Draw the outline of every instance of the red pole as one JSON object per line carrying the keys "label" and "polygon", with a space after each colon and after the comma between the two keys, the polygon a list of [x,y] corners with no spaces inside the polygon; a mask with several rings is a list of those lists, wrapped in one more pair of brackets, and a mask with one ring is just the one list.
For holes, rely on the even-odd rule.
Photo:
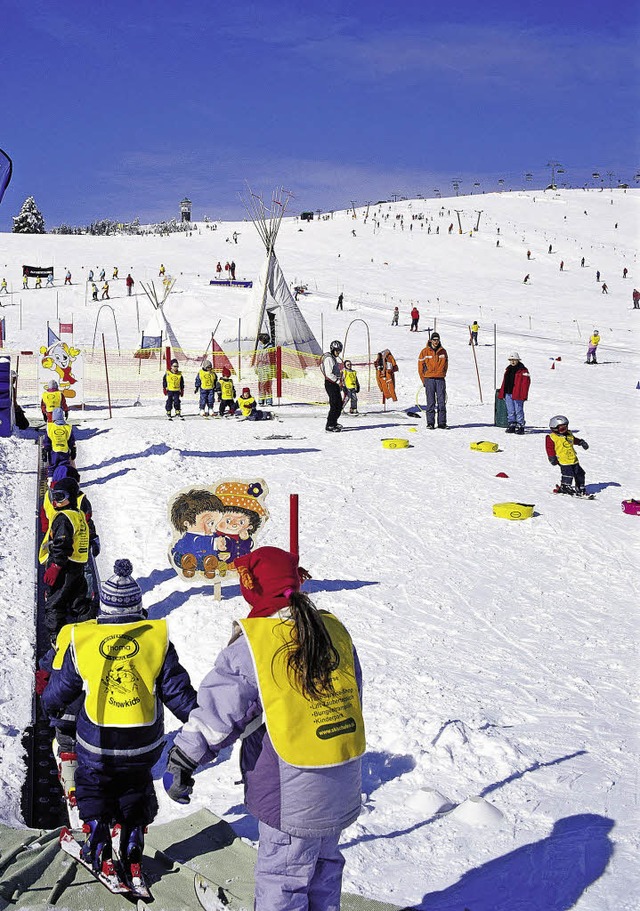
{"label": "red pole", "polygon": [[296,556],[299,556],[299,509],[298,494],[290,494],[290,552]]}
{"label": "red pole", "polygon": [[105,342],[104,333],[102,333],[102,338],[104,359],[106,379],[106,383],[108,400],[109,414],[110,418],[112,418],[112,413],[110,393],[110,389],[109,380],[107,359]]}
{"label": "red pole", "polygon": [[282,349],[280,345],[276,349],[276,394],[279,401],[282,396]]}
{"label": "red pole", "polygon": [[167,371],[170,371],[171,359],[171,351],[170,346],[166,346],[165,349],[165,355],[166,367]]}

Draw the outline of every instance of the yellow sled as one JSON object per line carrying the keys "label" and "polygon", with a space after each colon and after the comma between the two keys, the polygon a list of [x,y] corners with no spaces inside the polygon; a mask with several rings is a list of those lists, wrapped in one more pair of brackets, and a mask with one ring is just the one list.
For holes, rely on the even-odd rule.
{"label": "yellow sled", "polygon": [[409,442],[407,439],[399,438],[387,438],[382,440],[383,448],[390,449],[394,449],[409,448]]}
{"label": "yellow sled", "polygon": [[473,450],[485,452],[499,452],[499,444],[488,441],[480,441],[478,442],[472,442],[470,445],[470,449]]}
{"label": "yellow sled", "polygon": [[510,502],[493,504],[493,515],[497,517],[512,520],[521,520],[533,517],[534,504],[526,504]]}

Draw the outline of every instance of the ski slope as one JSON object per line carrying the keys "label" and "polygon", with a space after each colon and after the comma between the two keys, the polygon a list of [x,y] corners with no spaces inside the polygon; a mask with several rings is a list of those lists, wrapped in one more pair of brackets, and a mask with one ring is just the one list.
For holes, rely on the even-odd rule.
{"label": "ski slope", "polygon": [[[185,421],[170,422],[151,405],[119,407],[110,421],[106,408],[75,415],[79,468],[102,542],[98,569],[107,577],[116,558],[130,557],[151,617],[166,617],[179,655],[197,685],[246,608],[232,580],[216,602],[212,587],[179,581],[166,560],[171,534],[165,507],[173,492],[191,483],[213,484],[225,478],[266,479],[271,518],[257,542],[287,547],[289,494],[300,494],[300,561],[314,576],[306,587],[319,607],[333,610],[349,627],[364,667],[367,735],[363,814],[344,835],[347,891],[431,911],[565,911],[632,911],[638,896],[638,520],[621,512],[621,500],[640,496],[637,462],[640,365],[638,323],[630,298],[640,281],[636,253],[640,215],[639,191],[572,191],[501,194],[388,204],[307,223],[285,219],[278,238],[277,255],[288,281],[310,288],[298,303],[319,340],[342,339],[350,325],[347,356],[367,354],[366,321],[373,354],[388,346],[399,362],[397,407],[344,417],[342,434],[324,433],[326,407],[284,405],[272,423],[199,420],[191,378],[186,376]],[[195,227],[192,236],[84,237],[0,235],[0,269],[15,292],[2,309],[11,350],[33,350],[45,343],[48,320],[73,318],[77,346],[91,346],[98,308],[84,299],[86,272],[118,265],[120,279],[110,285],[122,349],[138,347],[136,300],[125,296],[124,277],[157,282],[160,262],[177,281],[165,312],[182,346],[204,350],[215,324],[218,343],[237,338],[239,318],[250,336],[255,321],[251,291],[210,287],[216,261],[236,260],[238,278],[256,279],[265,253],[251,223]],[[0,505],[0,601],[4,631],[0,648],[0,819],[20,826],[20,787],[25,773],[20,735],[30,719],[32,687],[35,465],[34,430],[0,442],[4,487]],[[447,382],[449,431],[431,431],[404,410],[423,398],[415,364],[435,322],[451,361]],[[580,457],[594,502],[552,495],[559,472],[547,462],[543,444],[549,416],[567,413],[571,427],[591,445]],[[192,808],[210,807],[253,842],[258,826],[244,811],[235,754],[197,773]],[[510,352],[516,349],[532,375],[526,435],[516,438],[493,426],[494,325],[498,386]],[[74,285],[19,293],[22,262],[56,266],[56,283],[71,269]],[[522,523],[496,519],[491,506],[504,500],[535,504],[534,517]],[[602,336],[596,368],[584,364],[588,337],[595,327]],[[161,823],[185,812],[164,797],[157,768]],[[466,328],[476,317],[479,323],[478,379]],[[471,451],[471,441],[499,442],[498,453]],[[408,450],[383,449],[386,437],[408,438]],[[421,310],[420,332],[408,333],[413,303]],[[138,296],[140,322],[151,318],[151,305]],[[113,346],[113,321],[98,325]],[[400,327],[390,327],[393,305],[400,306]],[[35,420],[37,402],[22,402]],[[345,310],[334,311],[342,289]],[[167,714],[169,732],[179,724]]]}

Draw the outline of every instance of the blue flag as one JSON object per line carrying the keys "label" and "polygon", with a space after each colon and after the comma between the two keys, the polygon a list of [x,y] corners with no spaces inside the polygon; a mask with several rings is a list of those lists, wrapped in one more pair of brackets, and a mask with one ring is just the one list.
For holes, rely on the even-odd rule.
{"label": "blue flag", "polygon": [[12,159],[0,148],[0,203],[7,188],[10,182],[12,174]]}
{"label": "blue flag", "polygon": [[51,346],[60,341],[59,336],[54,333],[52,329],[48,325],[48,338],[47,347],[51,347]]}
{"label": "blue flag", "polygon": [[142,337],[142,341],[141,348],[143,349],[160,348],[162,343],[162,335],[158,336],[148,336],[143,333]]}

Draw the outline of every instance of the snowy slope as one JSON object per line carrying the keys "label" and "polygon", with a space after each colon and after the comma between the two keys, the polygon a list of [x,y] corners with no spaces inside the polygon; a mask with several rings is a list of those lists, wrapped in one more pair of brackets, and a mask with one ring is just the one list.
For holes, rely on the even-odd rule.
{"label": "snowy slope", "polygon": [[[373,353],[388,345],[400,364],[398,409],[343,419],[350,433],[324,434],[325,408],[284,406],[275,425],[189,420],[169,423],[151,407],[121,409],[113,420],[98,410],[78,419],[78,463],[103,543],[99,571],[108,576],[115,558],[130,557],[152,617],[167,617],[176,646],[195,683],[205,674],[245,606],[232,583],[217,604],[211,589],[181,583],[168,567],[166,502],[173,491],[194,481],[210,484],[227,477],[267,479],[271,519],[260,541],[287,547],[289,493],[300,493],[301,561],[314,575],[308,588],[319,607],[331,608],[348,624],[364,665],[368,747],[363,815],[345,834],[348,890],[436,911],[533,908],[537,911],[632,909],[637,893],[637,766],[638,522],[620,511],[620,500],[638,496],[638,311],[631,310],[631,291],[640,281],[636,259],[640,193],[565,191],[406,202],[359,211],[311,223],[283,222],[277,253],[288,280],[310,286],[300,305],[319,339],[342,338],[351,320],[367,320]],[[160,261],[178,279],[166,313],[181,343],[201,347],[220,318],[219,338],[235,338],[239,317],[253,329],[250,292],[209,287],[216,260],[236,259],[238,277],[255,278],[264,255],[252,226],[244,223],[177,237],[106,238],[0,235],[0,270],[17,289],[22,262],[70,267],[75,280],[92,268],[119,266],[121,280],[111,286],[122,346],[135,347],[139,338],[134,301],[125,297],[123,276],[156,281]],[[0,646],[0,818],[19,823],[20,733],[29,718],[31,699],[34,455],[32,439],[0,441],[5,490],[0,505],[0,597],[7,630]],[[415,361],[435,320],[451,360],[447,383],[450,431],[433,431],[404,413],[420,391]],[[596,501],[566,500],[550,493],[558,477],[543,453],[547,420],[560,411],[591,445],[580,457]],[[496,323],[498,379],[514,346],[533,375],[525,437],[507,436],[493,425],[494,327]],[[255,822],[243,813],[236,756],[198,773],[193,803],[225,815],[243,837],[256,838]],[[16,306],[5,306],[9,344],[19,350],[40,345],[56,312],[55,291],[22,293],[23,330]],[[73,311],[77,343],[91,345],[96,313],[80,284],[58,289],[60,318]],[[491,504],[507,500],[536,504],[534,519],[519,523],[494,519]],[[596,369],[584,365],[587,337],[596,326],[603,337]],[[482,404],[466,326],[476,317],[482,326],[477,352]],[[366,352],[364,325],[356,322],[349,333],[349,353]],[[380,440],[391,435],[409,438],[411,449],[383,450]],[[421,333],[408,333],[408,312],[414,301],[422,311]],[[500,443],[500,453],[471,452],[469,443],[484,439]],[[160,794],[162,822],[183,812]],[[447,231],[460,209],[464,234]],[[198,410],[188,381],[185,412]],[[400,328],[389,327],[395,303],[401,310]],[[610,291],[604,296],[594,276],[597,268]],[[333,309],[343,288],[345,312]],[[481,209],[480,231],[469,235]],[[142,319],[152,308],[140,298]],[[224,240],[239,230],[238,246]]]}

